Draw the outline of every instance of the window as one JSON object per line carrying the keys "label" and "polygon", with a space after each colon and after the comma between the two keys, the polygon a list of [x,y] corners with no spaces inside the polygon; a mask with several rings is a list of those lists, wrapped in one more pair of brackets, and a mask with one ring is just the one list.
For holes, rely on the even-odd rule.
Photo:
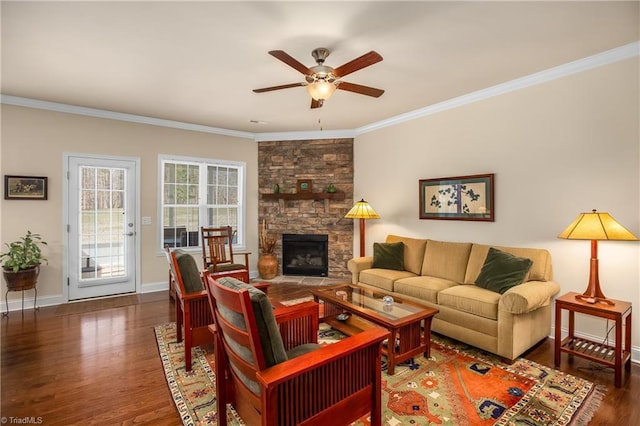
{"label": "window", "polygon": [[161,188],[160,201],[160,218],[161,228],[159,232],[162,248],[166,245],[173,247],[200,247],[200,226],[231,226],[234,232],[234,246],[245,247],[244,234],[244,191],[245,163],[208,159],[160,156],[159,164]]}

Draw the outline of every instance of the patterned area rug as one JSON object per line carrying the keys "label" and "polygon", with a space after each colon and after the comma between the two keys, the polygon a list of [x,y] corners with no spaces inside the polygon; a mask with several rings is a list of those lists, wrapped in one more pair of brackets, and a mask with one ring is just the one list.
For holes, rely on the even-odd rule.
{"label": "patterned area rug", "polygon": [[[432,338],[431,358],[418,357],[396,368],[396,375],[388,376],[383,363],[382,386],[383,424],[392,426],[409,425],[580,425],[587,424],[603,398],[603,391],[590,382],[540,365],[522,358],[510,365],[503,364],[492,355],[434,334]],[[171,392],[184,425],[217,425],[215,389],[215,377],[210,365],[213,361],[213,355],[200,348],[194,348],[192,372],[186,373],[184,367],[183,345],[176,343],[175,322],[155,327],[160,355]],[[320,343],[329,344],[345,336],[323,324],[319,336]],[[229,406],[227,412],[229,424],[239,425],[244,423]],[[355,424],[369,426],[366,416]]]}

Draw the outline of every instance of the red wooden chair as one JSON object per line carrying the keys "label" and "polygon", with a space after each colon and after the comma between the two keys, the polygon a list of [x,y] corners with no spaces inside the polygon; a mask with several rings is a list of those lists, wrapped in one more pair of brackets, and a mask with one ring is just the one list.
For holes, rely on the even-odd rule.
{"label": "red wooden chair", "polygon": [[212,227],[201,227],[201,241],[204,269],[209,270],[214,277],[230,276],[240,280],[246,283],[250,282],[248,262],[249,252],[236,253],[235,255],[244,255],[244,263],[237,263],[234,258],[233,245],[233,234],[230,226],[216,228]]}
{"label": "red wooden chair", "polygon": [[185,364],[186,371],[190,371],[192,367],[192,347],[214,343],[214,335],[208,330],[208,325],[213,323],[213,318],[208,301],[207,291],[204,287],[202,278],[195,261],[191,255],[179,249],[172,251],[166,245],[165,252],[170,268],[171,285],[175,291],[175,297],[177,332],[177,343],[181,342],[184,334]]}
{"label": "red wooden chair", "polygon": [[266,295],[261,291],[232,278],[224,277],[216,280],[206,271],[205,280],[215,320],[216,347],[215,361],[218,425],[227,425],[226,405],[231,403],[247,425],[308,425],[347,424],[369,413],[372,425],[381,425],[381,342],[390,335],[385,329],[375,327],[331,345],[317,346],[318,304],[313,301],[274,310]]}

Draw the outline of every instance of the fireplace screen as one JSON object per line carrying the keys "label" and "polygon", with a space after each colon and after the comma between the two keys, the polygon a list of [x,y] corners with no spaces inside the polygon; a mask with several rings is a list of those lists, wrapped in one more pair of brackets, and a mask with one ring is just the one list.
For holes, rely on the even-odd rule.
{"label": "fireplace screen", "polygon": [[282,238],[283,256],[283,275],[290,275],[319,276],[325,277],[328,276],[328,235],[294,234],[283,234]]}

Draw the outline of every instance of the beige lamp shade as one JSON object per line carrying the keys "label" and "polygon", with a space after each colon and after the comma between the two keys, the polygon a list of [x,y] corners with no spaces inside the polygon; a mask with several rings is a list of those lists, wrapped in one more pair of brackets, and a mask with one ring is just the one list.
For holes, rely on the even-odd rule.
{"label": "beige lamp shade", "polygon": [[370,219],[379,219],[380,217],[376,212],[369,204],[368,202],[361,198],[344,217],[350,219],[359,219],[360,229],[360,255],[361,257],[365,255],[365,220]]}
{"label": "beige lamp shade", "polygon": [[608,213],[602,213],[595,210],[589,213],[581,213],[563,232],[558,235],[559,238],[567,239],[588,240],[615,240],[634,241],[639,239],[637,237],[621,225]]}
{"label": "beige lamp shade", "polygon": [[344,217],[351,219],[380,219],[380,216],[376,212],[369,204],[368,202],[361,198]]}
{"label": "beige lamp shade", "polygon": [[589,281],[587,288],[583,294],[575,295],[576,299],[592,304],[597,303],[604,303],[610,305],[615,305],[614,301],[605,297],[600,287],[599,277],[598,240],[611,240],[634,241],[639,239],[636,236],[621,225],[607,213],[600,213],[594,210],[590,213],[581,213],[563,232],[558,235],[559,238],[581,240],[591,240],[591,251]]}

